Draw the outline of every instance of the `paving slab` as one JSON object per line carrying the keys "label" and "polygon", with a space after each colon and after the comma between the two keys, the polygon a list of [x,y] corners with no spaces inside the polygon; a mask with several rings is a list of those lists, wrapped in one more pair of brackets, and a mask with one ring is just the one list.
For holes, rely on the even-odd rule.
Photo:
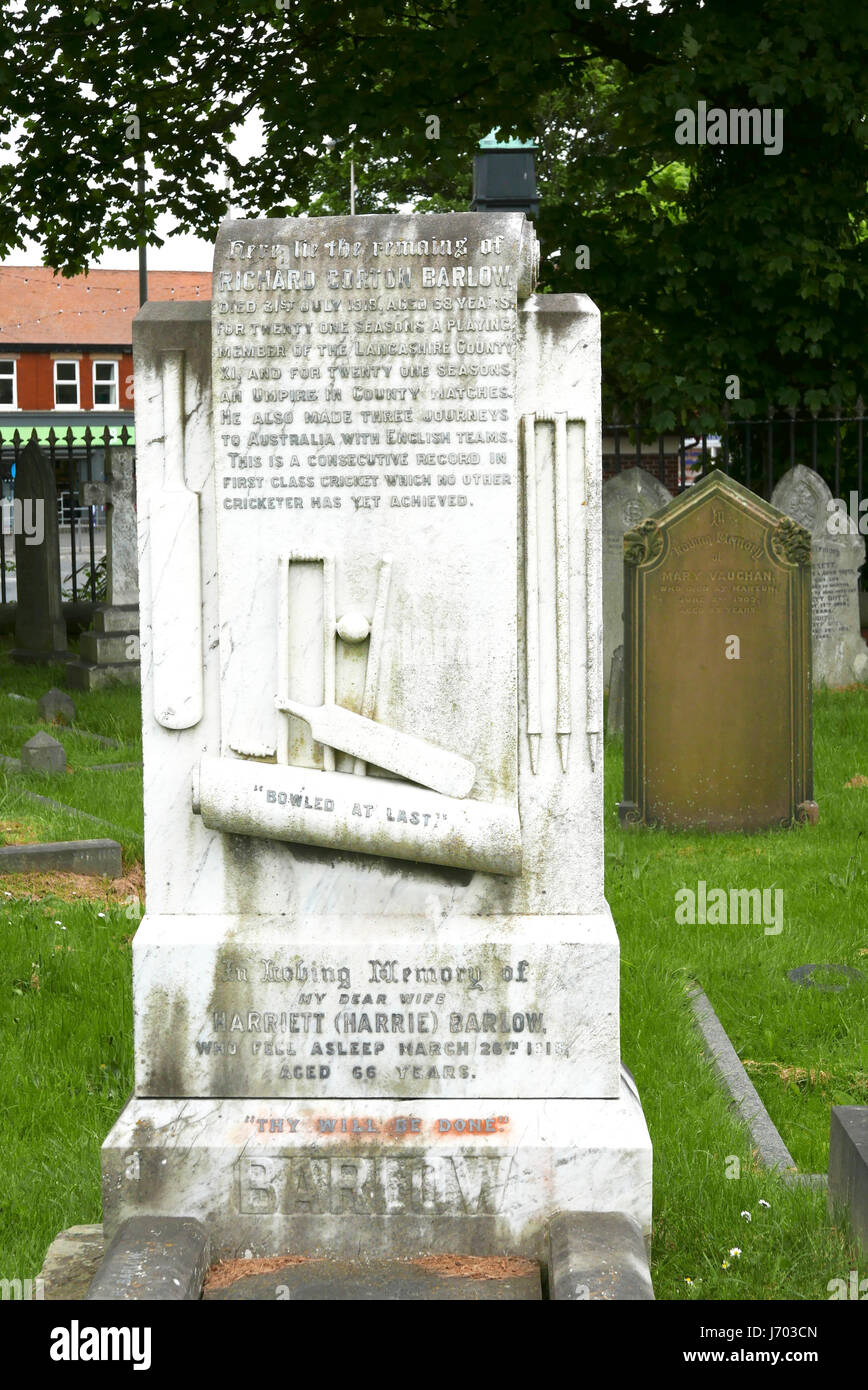
{"label": "paving slab", "polygon": [[122,874],[122,855],[120,843],[110,839],[85,840],[38,843],[6,846],[0,847],[0,874],[18,873],[65,872],[101,877],[119,878]]}
{"label": "paving slab", "polygon": [[[444,1272],[451,1263],[460,1268],[461,1258],[442,1256],[437,1261],[380,1261],[364,1262],[310,1259],[265,1272],[244,1274],[225,1288],[207,1288],[202,1297],[207,1301],[536,1301],[542,1300],[541,1267],[528,1260],[514,1261],[515,1269],[524,1271],[499,1277],[483,1277],[486,1267],[493,1273],[507,1262],[496,1259],[467,1260],[465,1267],[477,1273],[454,1274]],[[252,1268],[266,1262],[250,1261]]]}

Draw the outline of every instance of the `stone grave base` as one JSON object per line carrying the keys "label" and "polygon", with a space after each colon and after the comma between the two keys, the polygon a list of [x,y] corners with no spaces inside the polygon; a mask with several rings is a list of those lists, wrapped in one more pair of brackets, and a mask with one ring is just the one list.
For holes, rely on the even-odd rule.
{"label": "stone grave base", "polygon": [[625,1073],[619,1099],[567,1100],[361,1100],[130,1099],[102,1147],[103,1214],[107,1242],[127,1217],[168,1215],[198,1218],[208,1232],[212,1259],[293,1254],[342,1258],[414,1257],[444,1252],[543,1258],[546,1225],[557,1212],[618,1212],[634,1219],[647,1238],[651,1219],[652,1147],[638,1097]]}
{"label": "stone grave base", "polygon": [[139,605],[104,605],[94,611],[93,630],[83,633],[80,640],[80,659],[70,661],[67,666],[66,681],[70,688],[89,691],[104,688],[113,683],[136,684],[140,683],[139,637]]}
{"label": "stone grave base", "polygon": [[868,648],[860,632],[838,637],[836,640],[826,639],[825,647],[833,653],[828,659],[831,670],[824,675],[823,668],[814,673],[814,688],[844,688],[853,683],[868,684]]}
{"label": "stone grave base", "polygon": [[75,1300],[84,1299],[94,1277],[99,1269],[104,1253],[103,1229],[101,1224],[91,1224],[71,1227],[59,1233],[48,1248],[39,1277],[43,1284],[35,1297],[50,1301]]}
{"label": "stone grave base", "polygon": [[25,648],[12,648],[9,653],[10,659],[21,665],[68,665],[75,660],[73,653],[66,648],[53,651],[38,651]]}
{"label": "stone grave base", "polygon": [[85,691],[101,690],[119,682],[123,684],[138,685],[140,681],[140,662],[95,664],[87,662],[74,661],[67,664],[66,681],[70,688]]}
{"label": "stone grave base", "polygon": [[293,1254],[213,1260],[209,1236],[202,1223],[191,1218],[138,1216],[123,1221],[106,1249],[101,1225],[74,1227],[60,1233],[49,1248],[40,1277],[22,1287],[17,1297],[51,1300],[122,1301],[433,1301],[517,1301],[654,1300],[646,1241],[636,1219],[621,1213],[560,1213],[548,1224],[542,1258],[448,1252],[372,1260],[361,1249],[353,1259]]}

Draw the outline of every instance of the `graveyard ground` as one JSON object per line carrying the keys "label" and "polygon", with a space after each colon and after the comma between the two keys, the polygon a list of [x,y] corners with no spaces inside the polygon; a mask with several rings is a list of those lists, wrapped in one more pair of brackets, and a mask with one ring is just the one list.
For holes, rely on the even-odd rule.
{"label": "graveyard ground", "polygon": [[[725,1095],[704,1058],[685,989],[695,979],[705,989],[801,1171],[820,1174],[826,1170],[830,1105],[866,1103],[865,984],[826,994],[790,984],[785,972],[800,964],[835,963],[868,969],[868,742],[868,689],[817,695],[814,716],[818,826],[753,836],[620,831],[615,810],[621,791],[622,753],[619,740],[606,741],[607,891],[622,941],[622,1052],[638,1082],[655,1149],[653,1277],[658,1298],[828,1299],[827,1284],[860,1264],[840,1220],[827,1217],[825,1192],[790,1187],[754,1164],[748,1132],[734,1120]],[[141,761],[139,690],[121,687],[91,694],[74,693],[78,730],[51,730],[65,745],[70,771],[57,779],[0,772],[0,833],[4,842],[111,836],[123,844],[125,879],[112,883],[63,875],[0,878],[0,1108],[4,1162],[0,1196],[0,1278],[35,1276],[50,1240],[64,1227],[100,1220],[99,1147],[132,1087],[131,940],[142,909],[141,771],[97,771],[99,765]],[[709,887],[783,888],[783,929],[770,936],[759,926],[688,926],[675,922],[675,891],[703,879]],[[17,667],[8,661],[9,639],[0,642],[0,752],[12,757],[39,726],[34,705],[9,698],[13,693],[33,698],[61,682],[60,671]],[[28,790],[101,818],[100,826],[26,798]],[[119,747],[106,748],[80,731],[113,739]]]}
{"label": "graveyard ground", "polygon": [[[620,738],[606,741],[606,892],[620,933],[622,956],[622,1056],[636,1076],[655,1150],[653,1277],[658,1298],[828,1298],[827,1283],[859,1265],[840,1223],[828,1221],[825,1192],[789,1187],[754,1163],[748,1130],[733,1121],[727,1097],[704,1057],[686,991],[693,980],[703,987],[801,1173],[827,1172],[830,1107],[868,1103],[868,1031],[865,1027],[866,981],[829,993],[789,982],[786,972],[803,964],[840,964],[868,972],[868,688],[818,692],[814,704],[814,766],[819,825],[753,835],[620,830],[615,809],[621,794],[623,747]],[[711,888],[782,888],[783,914],[780,934],[766,934],[763,925],[681,925],[675,921],[675,892],[684,886],[695,890],[700,879]]]}

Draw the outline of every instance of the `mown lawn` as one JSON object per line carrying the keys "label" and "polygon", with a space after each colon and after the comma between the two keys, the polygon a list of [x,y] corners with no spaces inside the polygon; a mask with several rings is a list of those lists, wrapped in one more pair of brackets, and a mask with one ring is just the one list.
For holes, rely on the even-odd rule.
{"label": "mown lawn", "polygon": [[[140,690],[127,687],[92,693],[71,692],[78,714],[73,727],[47,726],[38,719],[35,700],[53,686],[65,690],[61,668],[19,667],[8,660],[9,638],[0,643],[0,753],[17,758],[24,742],[41,728],[60,740],[67,753],[67,774],[53,777],[0,771],[0,843],[113,837],[122,844],[125,879],[112,883],[66,875],[0,876],[0,1127],[3,1163],[0,1185],[0,1277],[25,1278],[38,1273],[48,1243],[65,1226],[100,1220],[99,1147],[132,1088],[131,939],[141,915],[141,868],[143,823],[141,770],[100,770],[106,764],[141,763]],[[97,819],[88,821],[30,798],[26,792],[84,811]]]}
{"label": "mown lawn", "polygon": [[[849,984],[839,993],[795,986],[786,971],[804,964],[841,964],[868,971],[868,689],[817,693],[814,709],[815,794],[821,808],[819,825],[753,835],[620,830],[615,809],[622,787],[623,751],[620,739],[606,742],[607,893],[622,943],[622,1053],[637,1078],[655,1149],[654,1277],[658,1298],[828,1298],[827,1282],[859,1267],[857,1255],[826,1211],[826,1193],[790,1188],[754,1165],[747,1129],[734,1122],[726,1096],[705,1060],[685,990],[696,979],[708,995],[801,1172],[826,1173],[831,1105],[868,1104],[867,983]],[[676,892],[701,880],[711,887],[783,889],[781,933],[766,933],[763,925],[681,925],[676,920]]]}

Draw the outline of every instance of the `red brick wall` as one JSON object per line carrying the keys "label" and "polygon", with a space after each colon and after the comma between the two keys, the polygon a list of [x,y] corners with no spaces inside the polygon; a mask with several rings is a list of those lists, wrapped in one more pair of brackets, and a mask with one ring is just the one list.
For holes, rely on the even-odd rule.
{"label": "red brick wall", "polygon": [[[54,410],[54,386],[52,349],[39,352],[20,352],[17,362],[18,408],[22,410]],[[79,358],[80,408],[84,413],[93,409],[93,360],[109,360],[96,350]],[[133,409],[132,377],[132,352],[122,356],[118,364],[118,409],[128,411]]]}
{"label": "red brick wall", "polygon": [[[674,496],[680,488],[680,459],[677,451],[664,454],[664,484]],[[652,455],[645,453],[642,458],[642,468],[659,480],[660,476],[660,462],[658,453]],[[604,452],[602,474],[604,482],[614,476],[616,472],[614,454]],[[622,449],[620,460],[622,471],[636,466],[635,449]]]}
{"label": "red brick wall", "polygon": [[30,410],[44,409],[51,400],[52,384],[52,369],[50,360],[42,354],[23,353],[18,358],[17,367],[18,405],[19,409]]}

